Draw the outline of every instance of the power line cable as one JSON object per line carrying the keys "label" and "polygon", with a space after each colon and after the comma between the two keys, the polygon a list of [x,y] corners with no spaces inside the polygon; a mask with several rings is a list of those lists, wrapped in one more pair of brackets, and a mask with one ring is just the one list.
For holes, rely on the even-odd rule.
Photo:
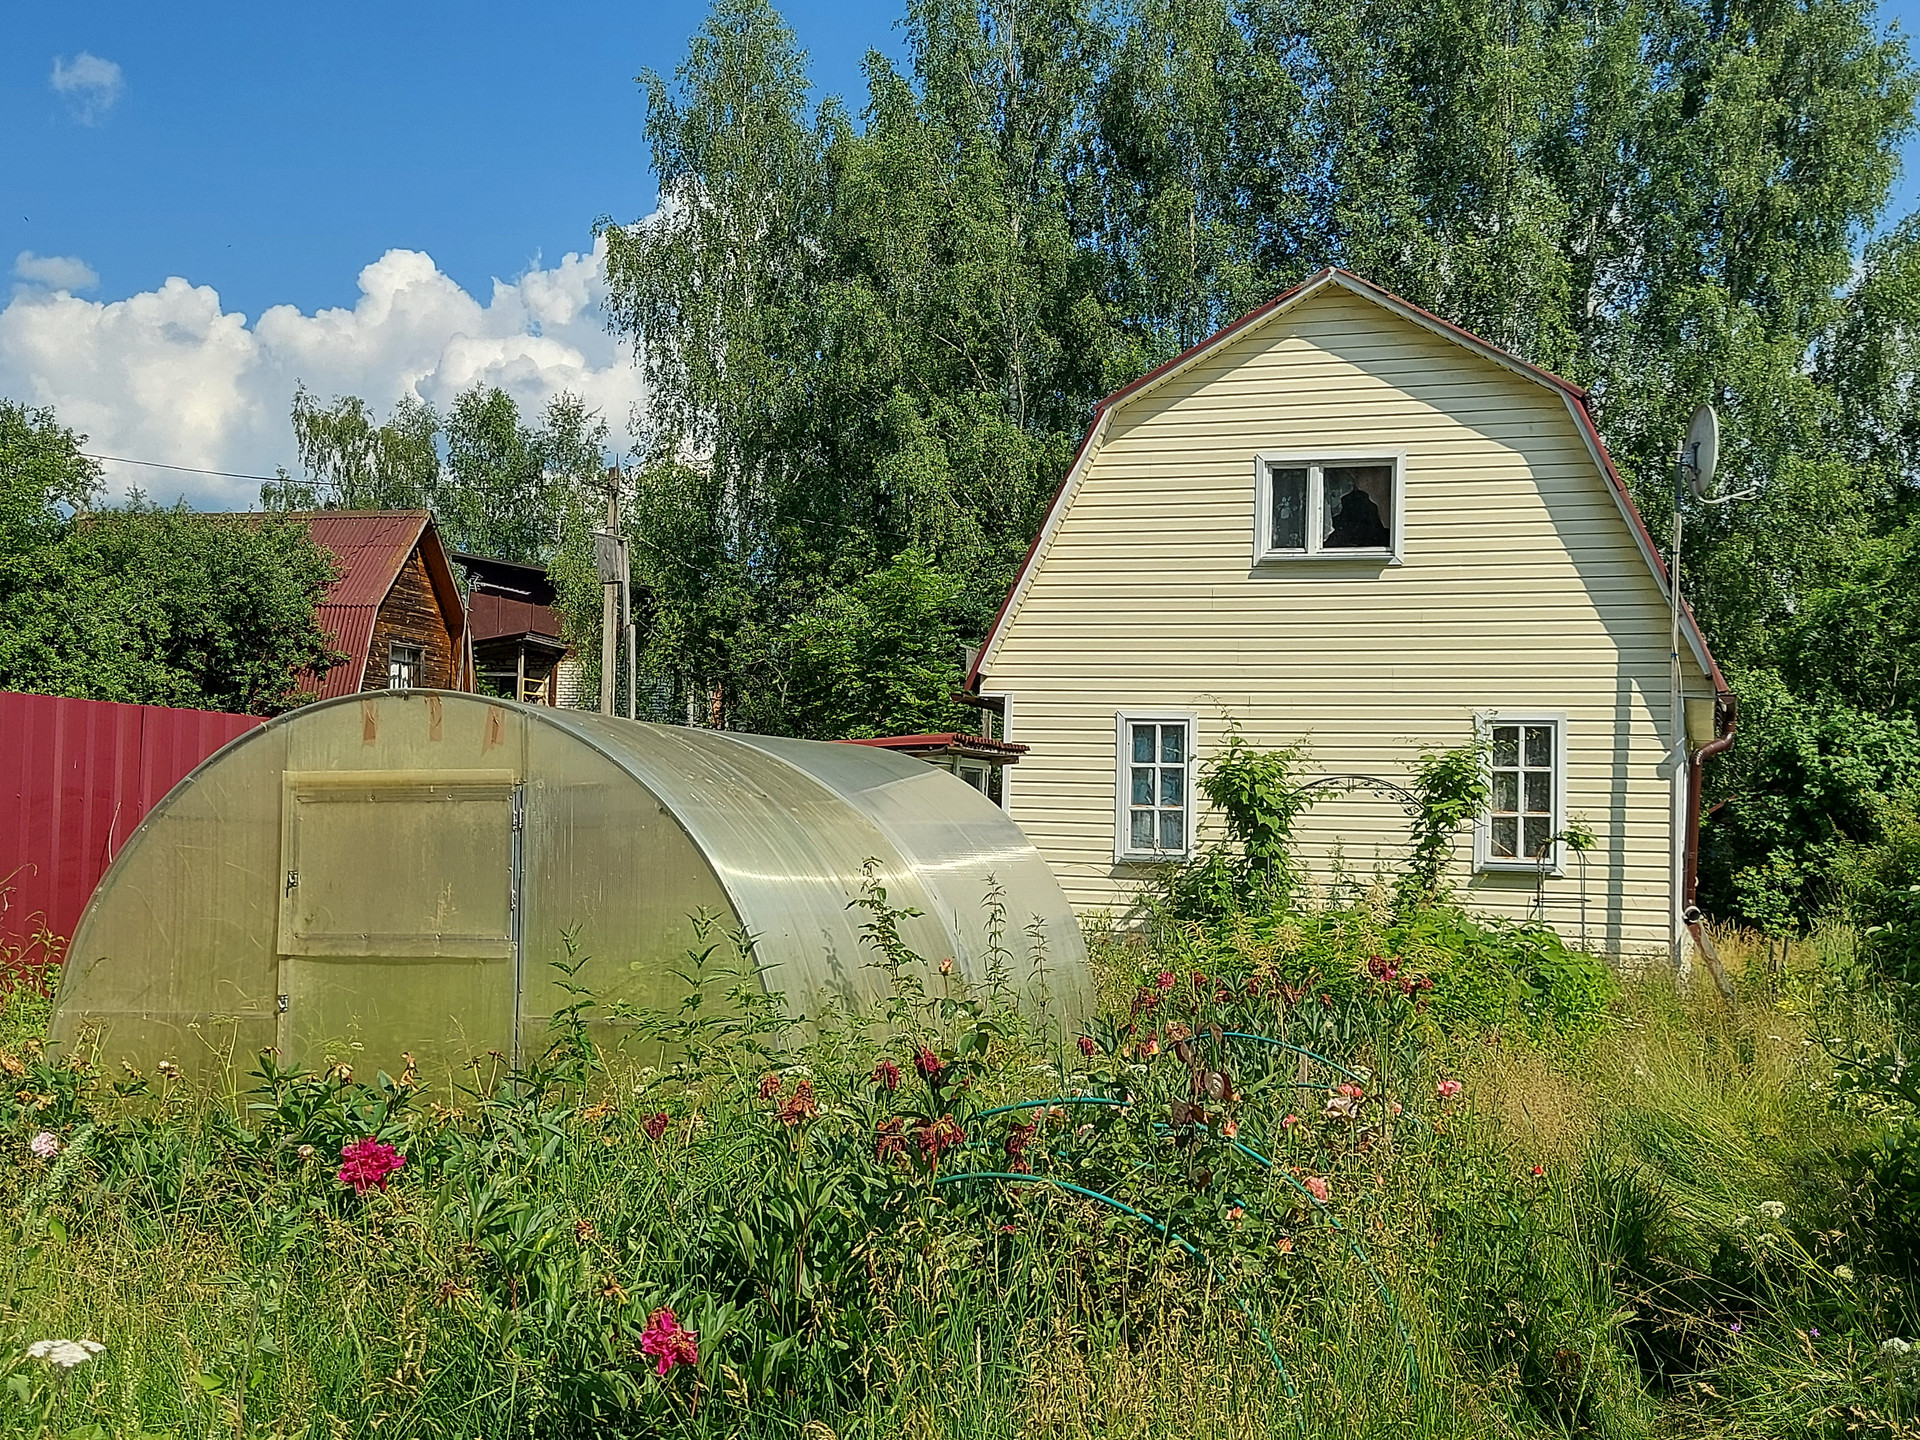
{"label": "power line cable", "polygon": [[210,476],[265,481],[278,481],[287,477],[280,475],[267,475],[247,474],[184,466],[88,452],[79,452],[86,458]]}

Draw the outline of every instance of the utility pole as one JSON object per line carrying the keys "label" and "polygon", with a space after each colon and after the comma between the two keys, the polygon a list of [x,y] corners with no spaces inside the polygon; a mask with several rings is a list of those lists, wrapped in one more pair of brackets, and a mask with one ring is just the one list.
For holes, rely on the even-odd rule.
{"label": "utility pole", "polygon": [[601,538],[607,543],[595,545],[603,586],[603,606],[600,681],[600,713],[610,716],[614,714],[615,689],[619,647],[616,628],[619,618],[619,598],[624,586],[616,569],[625,547],[620,543],[618,474],[609,471],[609,491],[606,533]]}

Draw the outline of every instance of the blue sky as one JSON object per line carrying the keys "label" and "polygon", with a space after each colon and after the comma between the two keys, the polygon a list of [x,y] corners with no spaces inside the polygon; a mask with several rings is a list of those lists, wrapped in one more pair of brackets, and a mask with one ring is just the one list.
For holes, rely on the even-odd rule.
{"label": "blue sky", "polygon": [[[252,476],[295,463],[287,407],[297,383],[324,395],[358,393],[383,408],[407,392],[442,405],[471,383],[501,384],[531,408],[568,389],[599,407],[623,442],[642,396],[630,357],[604,329],[590,227],[601,214],[632,221],[653,208],[637,72],[675,69],[706,12],[706,0],[659,0],[650,4],[346,3],[307,5],[0,0],[0,396],[52,407],[100,453]],[[791,0],[780,7],[808,52],[817,89],[859,102],[862,58],[871,47],[899,56],[901,0]],[[252,503],[257,481],[108,462],[108,484],[221,507]],[[1920,143],[1915,144],[1890,214],[1906,214],[1920,194]],[[1897,0],[1881,14],[1911,32],[1920,0]]]}
{"label": "blue sky", "polygon": [[[672,72],[707,10],[704,3],[514,5],[414,0],[407,4],[45,3],[0,0],[6,44],[0,46],[0,167],[0,254],[79,255],[97,274],[105,297],[151,289],[171,275],[214,287],[229,306],[254,316],[273,303],[313,308],[354,303],[357,270],[394,246],[426,251],[470,293],[545,257],[586,248],[597,215],[634,219],[651,208],[654,189],[640,132],[644,111],[634,77],[646,66]],[[783,6],[827,91],[856,95],[866,48],[899,50],[894,0],[810,0]],[[49,81],[56,63],[85,53],[120,67],[119,96],[92,117],[81,113],[85,87],[58,92]]]}

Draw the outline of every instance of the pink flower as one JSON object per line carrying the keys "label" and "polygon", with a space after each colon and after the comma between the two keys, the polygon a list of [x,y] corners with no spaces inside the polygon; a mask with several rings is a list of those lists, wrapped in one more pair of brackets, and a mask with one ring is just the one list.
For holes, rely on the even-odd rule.
{"label": "pink flower", "polygon": [[1289,1113],[1284,1117],[1282,1122],[1283,1128],[1291,1129],[1299,1123],[1299,1116]]}
{"label": "pink flower", "polygon": [[370,1136],[341,1147],[342,1163],[338,1172],[339,1183],[352,1188],[358,1196],[373,1189],[386,1190],[389,1177],[403,1167],[405,1161],[392,1146]]}
{"label": "pink flower", "polygon": [[697,1333],[681,1325],[671,1308],[661,1308],[651,1313],[641,1336],[640,1347],[643,1354],[656,1360],[656,1374],[665,1377],[677,1364],[698,1364]]}
{"label": "pink flower", "polygon": [[1365,1095],[1362,1087],[1349,1081],[1338,1086],[1335,1092],[1339,1095],[1354,1100],[1359,1100]]}
{"label": "pink flower", "polygon": [[1083,1056],[1090,1058],[1095,1054],[1096,1046],[1092,1036],[1082,1035],[1078,1039],[1078,1045]]}
{"label": "pink flower", "polygon": [[1545,1176],[1545,1170],[1543,1165],[1539,1164],[1535,1164],[1532,1168],[1531,1173],[1534,1178],[1541,1178]]}
{"label": "pink flower", "polygon": [[1162,992],[1171,990],[1175,982],[1175,977],[1171,971],[1160,971],[1156,977],[1156,984]]}
{"label": "pink flower", "polygon": [[1462,1083],[1458,1079],[1448,1078],[1440,1081],[1436,1088],[1437,1097],[1442,1101],[1451,1100],[1460,1094],[1463,1088]]}
{"label": "pink flower", "polygon": [[896,1090],[900,1082],[901,1074],[899,1066],[890,1058],[882,1058],[875,1067],[871,1077],[873,1082],[889,1092]]}
{"label": "pink flower", "polygon": [[664,1112],[656,1112],[643,1123],[643,1128],[649,1139],[653,1141],[660,1141],[669,1125],[669,1116]]}
{"label": "pink flower", "polygon": [[1319,1177],[1306,1177],[1302,1182],[1306,1190],[1316,1202],[1323,1206],[1329,1203],[1330,1197],[1330,1184],[1327,1179]]}
{"label": "pink flower", "polygon": [[29,1149],[38,1159],[49,1160],[56,1156],[62,1147],[59,1138],[51,1132],[41,1131],[34,1135],[29,1143]]}
{"label": "pink flower", "polygon": [[1239,1131],[1238,1121],[1229,1117],[1222,1125],[1222,1133],[1225,1138],[1232,1140],[1236,1138]]}

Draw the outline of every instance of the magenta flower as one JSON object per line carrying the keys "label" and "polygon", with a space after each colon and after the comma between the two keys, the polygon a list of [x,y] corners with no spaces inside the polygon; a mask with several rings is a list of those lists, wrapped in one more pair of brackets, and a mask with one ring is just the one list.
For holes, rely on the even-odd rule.
{"label": "magenta flower", "polygon": [[698,1364],[697,1332],[686,1328],[678,1322],[672,1309],[663,1307],[651,1313],[641,1336],[640,1347],[643,1354],[656,1360],[656,1374],[665,1377],[677,1364]]}
{"label": "magenta flower", "polygon": [[390,1176],[403,1167],[405,1161],[392,1146],[370,1136],[341,1147],[342,1162],[338,1174],[339,1183],[352,1188],[358,1196],[374,1189],[385,1190]]}

